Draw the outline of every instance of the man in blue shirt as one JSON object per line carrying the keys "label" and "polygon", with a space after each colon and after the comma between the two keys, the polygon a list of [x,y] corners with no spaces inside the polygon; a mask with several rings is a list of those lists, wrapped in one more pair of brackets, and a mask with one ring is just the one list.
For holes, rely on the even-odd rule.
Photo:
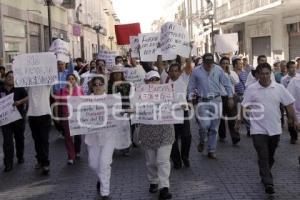
{"label": "man in blue shirt", "polygon": [[214,63],[214,58],[213,54],[208,53],[203,55],[203,63],[198,67],[194,69],[191,75],[188,86],[188,99],[190,102],[193,98],[197,97],[198,103],[195,111],[199,126],[199,130],[200,142],[198,146],[198,151],[202,152],[204,148],[204,142],[207,134],[208,138],[208,157],[212,159],[216,159],[216,154],[215,154],[217,143],[217,134],[220,121],[222,105],[221,94],[223,85],[228,95],[228,105],[231,110],[234,105],[232,87],[229,78],[225,74],[221,67],[215,64]]}

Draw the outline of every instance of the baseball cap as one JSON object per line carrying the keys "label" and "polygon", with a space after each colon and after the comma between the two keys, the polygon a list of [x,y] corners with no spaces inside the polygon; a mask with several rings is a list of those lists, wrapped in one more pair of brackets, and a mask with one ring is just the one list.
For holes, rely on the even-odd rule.
{"label": "baseball cap", "polygon": [[143,80],[147,80],[145,81],[149,80],[154,77],[160,78],[160,76],[158,72],[154,70],[152,70],[148,72],[145,74],[145,79]]}
{"label": "baseball cap", "polygon": [[214,55],[210,53],[207,53],[203,55],[202,59],[204,64],[210,64],[214,63]]}

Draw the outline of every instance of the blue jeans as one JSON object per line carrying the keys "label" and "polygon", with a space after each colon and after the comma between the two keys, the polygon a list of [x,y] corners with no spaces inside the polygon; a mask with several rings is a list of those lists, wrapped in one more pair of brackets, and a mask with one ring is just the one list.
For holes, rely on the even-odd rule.
{"label": "blue jeans", "polygon": [[220,122],[220,118],[222,113],[222,101],[220,97],[219,97],[207,102],[203,102],[199,101],[197,105],[196,115],[199,127],[199,130],[200,144],[204,144],[206,139],[207,136],[208,138],[208,152],[212,152],[211,153],[216,151],[217,143],[217,136]]}

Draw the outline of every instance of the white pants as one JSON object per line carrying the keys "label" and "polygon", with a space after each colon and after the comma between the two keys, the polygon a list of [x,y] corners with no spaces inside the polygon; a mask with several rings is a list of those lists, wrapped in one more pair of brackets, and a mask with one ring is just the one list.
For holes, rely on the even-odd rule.
{"label": "white pants", "polygon": [[170,155],[172,147],[172,145],[166,145],[154,150],[150,149],[145,149],[146,162],[147,170],[147,176],[150,183],[151,184],[159,184],[159,188],[168,187],[169,189],[169,179],[171,167],[170,162]]}
{"label": "white pants", "polygon": [[93,145],[88,145],[88,149],[89,163],[90,167],[95,171],[99,179],[100,183],[100,191],[102,196],[108,196],[110,193],[110,187],[111,167],[112,159],[115,146],[114,143],[114,139],[109,139],[103,146]]}

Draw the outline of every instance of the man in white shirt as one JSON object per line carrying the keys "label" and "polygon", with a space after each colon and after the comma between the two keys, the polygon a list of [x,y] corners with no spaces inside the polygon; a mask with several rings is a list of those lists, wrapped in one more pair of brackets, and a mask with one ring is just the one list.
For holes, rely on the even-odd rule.
{"label": "man in white shirt", "polygon": [[[295,77],[296,77],[300,76],[300,75],[296,73],[296,63],[293,61],[288,61],[286,65],[288,73],[281,79],[281,84],[282,84],[287,88],[291,80]],[[288,125],[288,129],[291,137],[290,142],[292,144],[296,144],[297,138],[298,140],[298,135],[296,130],[294,129],[293,125],[289,124]]]}
{"label": "man in white shirt", "polygon": [[[185,109],[184,114],[185,119],[183,124],[176,124],[174,125],[175,133],[175,141],[173,144],[171,154],[171,158],[173,162],[175,170],[176,169],[180,169],[182,166],[182,161],[185,167],[190,167],[189,156],[191,141],[191,136],[190,125],[188,117],[188,111],[186,110]],[[169,78],[167,83],[173,83],[174,87],[174,95],[177,103],[180,103],[187,104],[186,98],[187,96],[187,86],[183,79],[182,80],[181,73],[180,64],[176,63],[174,63],[170,65],[168,72]],[[178,141],[180,137],[181,139],[181,151],[179,150]]]}
{"label": "man in white shirt", "polygon": [[[298,122],[294,111],[293,104],[295,100],[289,92],[281,85],[271,80],[271,66],[267,63],[263,63],[258,66],[259,80],[247,88],[242,104],[242,113],[245,108],[250,108],[250,118],[251,124],[250,133],[252,137],[254,146],[257,152],[259,169],[263,185],[264,184],[266,193],[271,194],[275,193],[273,186],[273,178],[271,173],[271,169],[274,163],[274,154],[279,142],[282,131],[280,119],[281,115],[279,106],[281,102],[286,108],[290,122],[294,124],[295,128],[298,128]],[[237,130],[240,127],[241,119],[238,119],[236,126]],[[242,118],[244,117],[243,113]]]}
{"label": "man in white shirt", "polygon": [[37,163],[35,167],[37,169],[41,169],[43,175],[47,175],[49,172],[49,167],[50,163],[49,158],[49,134],[51,126],[51,118],[50,113],[51,115],[49,96],[50,98],[50,86],[36,86],[28,88],[28,102],[29,106],[27,115],[28,117],[30,129],[31,129],[35,147]]}

